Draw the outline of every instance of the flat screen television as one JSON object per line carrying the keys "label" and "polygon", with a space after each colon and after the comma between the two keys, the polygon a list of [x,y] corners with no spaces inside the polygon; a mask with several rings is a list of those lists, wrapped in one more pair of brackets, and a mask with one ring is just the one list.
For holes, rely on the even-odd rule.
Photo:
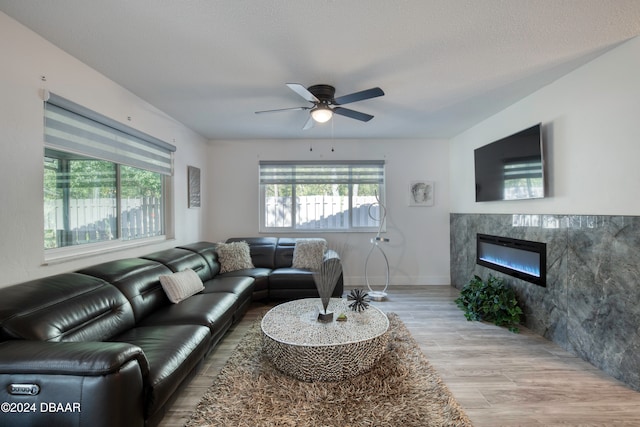
{"label": "flat screen television", "polygon": [[540,123],[531,127],[481,147],[474,150],[475,170],[475,182],[476,202],[504,200],[516,200],[542,198],[546,196],[543,144]]}

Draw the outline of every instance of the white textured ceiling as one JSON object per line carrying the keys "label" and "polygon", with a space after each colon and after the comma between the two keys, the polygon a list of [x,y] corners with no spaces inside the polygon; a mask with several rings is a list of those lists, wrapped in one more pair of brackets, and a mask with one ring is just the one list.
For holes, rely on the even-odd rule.
{"label": "white textured ceiling", "polygon": [[[421,138],[453,136],[628,39],[640,35],[640,0],[231,0],[0,0],[0,9],[56,45],[209,139],[303,138]],[[307,110],[258,115],[254,111],[309,105],[284,84],[292,82],[308,86],[322,83],[334,85],[338,96],[378,86],[385,90],[386,96],[347,105],[351,108],[376,116],[368,124],[337,115],[331,123],[303,131]]]}

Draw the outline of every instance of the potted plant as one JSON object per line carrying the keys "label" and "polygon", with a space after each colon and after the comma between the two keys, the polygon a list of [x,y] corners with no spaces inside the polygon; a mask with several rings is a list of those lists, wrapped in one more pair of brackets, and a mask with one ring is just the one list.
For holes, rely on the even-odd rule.
{"label": "potted plant", "polygon": [[505,285],[502,278],[497,278],[490,274],[485,282],[476,274],[467,285],[464,286],[455,302],[464,312],[465,317],[470,321],[474,320],[477,321],[481,320],[491,322],[499,326],[504,326],[508,327],[510,331],[517,333],[520,329],[516,326],[520,323],[520,318],[523,313],[517,302],[514,291]]}

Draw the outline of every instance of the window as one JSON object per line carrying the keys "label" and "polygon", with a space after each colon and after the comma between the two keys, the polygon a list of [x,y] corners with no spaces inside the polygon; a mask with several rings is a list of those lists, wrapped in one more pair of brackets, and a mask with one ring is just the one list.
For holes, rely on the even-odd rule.
{"label": "window", "polygon": [[123,125],[52,94],[45,104],[44,197],[44,249],[53,249],[93,243],[125,241],[161,236],[165,235],[165,179],[172,171],[172,155],[175,147]]}
{"label": "window", "polygon": [[378,231],[380,216],[379,202],[384,203],[384,161],[334,162],[277,162],[263,161],[259,163],[260,173],[260,232],[289,231]]}

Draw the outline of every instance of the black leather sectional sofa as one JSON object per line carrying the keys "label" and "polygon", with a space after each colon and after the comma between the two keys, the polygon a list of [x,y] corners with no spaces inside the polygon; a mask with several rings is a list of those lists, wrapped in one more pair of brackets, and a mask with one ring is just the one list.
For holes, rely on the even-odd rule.
{"label": "black leather sectional sofa", "polygon": [[[233,324],[240,320],[253,301],[271,298],[279,300],[318,296],[311,271],[291,268],[296,239],[262,237],[258,238],[236,238],[229,241],[246,240],[249,244],[254,268],[221,273],[214,243],[200,242],[157,252],[138,258],[121,259],[0,289],[0,402],[3,406],[0,415],[0,426],[153,426],[158,424],[182,384],[192,377],[205,358]],[[195,271],[203,282],[204,290],[176,304],[170,302],[159,281],[160,275],[170,275],[188,268]],[[341,275],[333,295],[339,298],[344,290]],[[327,259],[340,260],[335,252],[328,251]]]}

